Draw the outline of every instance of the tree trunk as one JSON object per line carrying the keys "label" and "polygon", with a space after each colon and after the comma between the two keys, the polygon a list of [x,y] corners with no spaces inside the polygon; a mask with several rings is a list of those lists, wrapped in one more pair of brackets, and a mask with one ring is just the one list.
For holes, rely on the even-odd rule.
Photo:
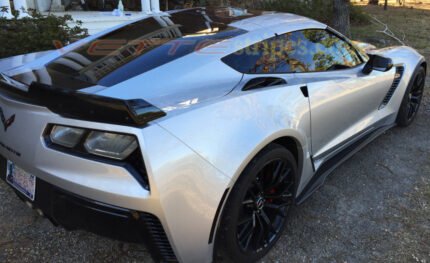
{"label": "tree trunk", "polygon": [[388,0],[385,0],[384,6],[384,10],[387,10],[388,8]]}
{"label": "tree trunk", "polygon": [[223,0],[207,0],[206,2],[208,6],[223,6],[225,1]]}
{"label": "tree trunk", "polygon": [[350,1],[348,0],[333,0],[333,13],[334,11],[333,27],[341,33],[347,36],[351,35],[350,34]]}

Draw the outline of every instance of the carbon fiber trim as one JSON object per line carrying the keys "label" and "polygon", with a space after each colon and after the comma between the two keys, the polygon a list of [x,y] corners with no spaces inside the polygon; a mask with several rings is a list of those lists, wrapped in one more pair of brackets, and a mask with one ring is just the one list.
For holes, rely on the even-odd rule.
{"label": "carbon fiber trim", "polygon": [[388,92],[384,98],[379,108],[379,110],[383,109],[390,101],[399,85],[404,73],[405,68],[402,66],[397,66],[396,69],[395,77],[393,83]]}

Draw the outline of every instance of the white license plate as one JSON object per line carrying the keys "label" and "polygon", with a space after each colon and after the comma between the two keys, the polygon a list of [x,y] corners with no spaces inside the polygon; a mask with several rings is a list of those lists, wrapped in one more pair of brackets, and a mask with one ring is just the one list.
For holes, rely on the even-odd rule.
{"label": "white license plate", "polygon": [[14,164],[14,163],[8,160],[7,162],[7,166],[6,181],[21,193],[27,197],[34,202],[35,197],[36,185],[36,178],[34,175],[30,174]]}

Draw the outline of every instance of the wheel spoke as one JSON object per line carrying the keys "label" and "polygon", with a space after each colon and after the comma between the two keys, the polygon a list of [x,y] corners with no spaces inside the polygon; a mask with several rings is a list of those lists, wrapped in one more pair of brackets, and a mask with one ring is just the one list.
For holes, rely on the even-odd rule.
{"label": "wheel spoke", "polygon": [[421,98],[421,96],[416,95],[412,95],[414,96],[411,96],[411,103],[413,103],[418,104]]}
{"label": "wheel spoke", "polygon": [[[268,216],[264,210],[263,211],[262,209],[261,214],[260,214],[264,221],[267,225],[269,228],[269,229],[271,232],[272,233],[276,234],[278,232],[274,229],[273,225]],[[270,235],[270,231],[269,233]]]}
{"label": "wheel spoke", "polygon": [[249,228],[249,230],[239,239],[244,240],[246,241],[247,244],[249,238],[252,237],[252,236],[254,232],[254,228],[252,227],[253,228]]}
{"label": "wheel spoke", "polygon": [[286,214],[281,211],[278,211],[278,215],[283,218],[286,218]]}
{"label": "wheel spoke", "polygon": [[248,236],[250,231],[251,232],[252,232],[254,228],[253,229],[252,222],[248,222],[247,224],[243,226],[242,230],[238,233],[238,236],[239,240],[243,240],[243,238]]}
{"label": "wheel spoke", "polygon": [[279,204],[272,204],[268,203],[264,206],[267,208],[273,209],[276,210],[282,211],[283,209],[284,208],[291,205],[292,204],[289,200],[288,202],[286,202]]}
{"label": "wheel spoke", "polygon": [[265,229],[264,225],[259,216],[257,216],[257,221],[260,227],[259,226],[259,231],[257,236],[255,240],[255,244],[257,248],[260,248],[260,246],[264,240],[264,237]]}
{"label": "wheel spoke", "polygon": [[417,76],[416,83],[416,85],[419,89],[422,85],[423,87],[424,78],[425,77],[421,74]]}
{"label": "wheel spoke", "polygon": [[291,183],[285,188],[289,191],[292,190],[290,188],[294,186],[294,181],[289,182]]}
{"label": "wheel spoke", "polygon": [[245,205],[253,204],[255,202],[253,200],[249,199],[244,201],[243,200],[242,204]]}
{"label": "wheel spoke", "polygon": [[254,184],[258,189],[259,192],[263,192],[264,191],[263,186],[261,180],[262,179],[257,178],[254,182]]}
{"label": "wheel spoke", "polygon": [[291,182],[285,189],[284,191],[280,193],[274,194],[265,195],[265,198],[270,199],[277,199],[288,198],[292,198],[293,196],[292,192],[290,188],[294,185],[294,182]]}
{"label": "wheel spoke", "polygon": [[292,165],[282,157],[268,162],[259,170],[255,179],[249,187],[245,197],[242,202],[242,212],[237,225],[237,232],[238,243],[243,250],[257,252],[265,248],[269,244],[275,240],[285,222],[288,209],[293,203],[294,182],[292,174],[293,170]]}
{"label": "wheel spoke", "polygon": [[423,95],[425,83],[425,74],[421,73],[420,74],[416,76],[414,84],[409,94],[409,96],[408,115],[407,116],[409,120],[413,119],[418,111],[419,106]]}
{"label": "wheel spoke", "polygon": [[419,88],[413,91],[412,94],[414,95],[421,96],[423,93],[424,92],[423,87],[419,87]]}
{"label": "wheel spoke", "polygon": [[[239,242],[243,244],[244,239],[245,241],[245,249],[247,249],[249,245],[250,239],[251,241],[252,237],[254,234],[256,226],[256,221],[255,219],[256,217],[254,212],[251,218],[252,222],[247,223],[243,228],[238,235]],[[248,230],[247,232],[245,231]]]}
{"label": "wheel spoke", "polygon": [[281,199],[292,198],[292,194],[290,193],[282,193],[284,194],[274,195],[269,195],[265,196],[265,198],[270,199]]}
{"label": "wheel spoke", "polygon": [[288,168],[281,176],[278,181],[276,185],[273,187],[279,187],[277,186],[281,185],[291,172],[291,168]]}
{"label": "wheel spoke", "polygon": [[276,180],[277,176],[282,172],[284,164],[282,161],[279,161],[273,173],[273,176],[272,180]]}
{"label": "wheel spoke", "polygon": [[252,216],[242,219],[238,224],[238,226],[240,226],[251,221],[252,219],[253,221],[253,215],[250,215]]}
{"label": "wheel spoke", "polygon": [[411,118],[413,117],[416,111],[416,104],[412,103],[410,103],[409,108],[409,110],[408,117]]}
{"label": "wheel spoke", "polygon": [[264,223],[266,223],[266,225],[270,226],[271,224],[270,220],[267,215],[268,214],[264,213],[263,209],[260,214],[260,216],[263,220]]}
{"label": "wheel spoke", "polygon": [[261,219],[261,221],[264,225],[264,229],[263,238],[264,244],[266,244],[270,238],[270,236],[272,225],[270,220],[265,213],[264,215],[262,210],[259,215],[259,216]]}
{"label": "wheel spoke", "polygon": [[409,107],[408,117],[411,118],[413,114],[413,108],[411,104]]}
{"label": "wheel spoke", "polygon": [[254,193],[253,189],[249,189],[248,192],[252,199],[255,199],[256,198],[256,194]]}
{"label": "wheel spoke", "polygon": [[244,247],[245,250],[248,249],[250,242],[251,241],[253,236],[254,236],[254,232],[253,230],[246,240]]}

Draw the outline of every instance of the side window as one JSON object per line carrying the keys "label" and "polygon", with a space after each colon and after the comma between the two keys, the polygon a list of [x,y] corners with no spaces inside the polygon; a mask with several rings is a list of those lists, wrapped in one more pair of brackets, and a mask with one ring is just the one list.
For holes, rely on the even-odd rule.
{"label": "side window", "polygon": [[335,35],[323,30],[306,30],[297,33],[301,34],[302,43],[301,43],[304,52],[295,54],[299,60],[302,55],[302,59],[308,62],[309,71],[314,72],[342,69],[353,67],[362,63],[362,61],[357,53],[350,44]]}
{"label": "side window", "polygon": [[223,58],[223,62],[242,73],[251,74],[269,74],[282,73],[305,72],[316,72],[349,68],[361,64],[362,61],[352,46],[336,36],[324,30],[306,30],[304,31],[296,31],[272,38],[250,46],[228,56]]}
{"label": "side window", "polygon": [[[240,72],[248,74],[262,74],[285,73],[295,72],[297,67],[300,67],[299,63],[294,63],[288,59],[290,54],[295,49],[294,45],[293,34],[290,33],[285,35],[272,38],[252,45],[228,56],[223,58],[222,61],[233,68]],[[304,67],[303,69],[299,69],[299,71],[304,71]]]}

